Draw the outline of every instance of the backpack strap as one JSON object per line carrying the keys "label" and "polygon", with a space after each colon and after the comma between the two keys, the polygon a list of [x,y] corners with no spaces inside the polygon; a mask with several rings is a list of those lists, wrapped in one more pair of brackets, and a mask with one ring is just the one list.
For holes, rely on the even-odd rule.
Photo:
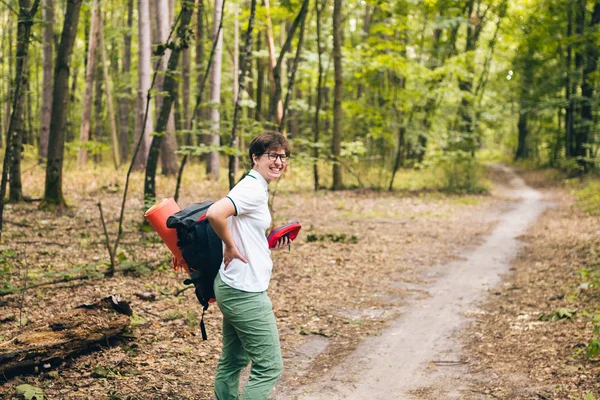
{"label": "backpack strap", "polygon": [[208,307],[208,303],[207,305],[203,307],[202,315],[200,323],[200,326],[202,337],[203,340],[207,340],[207,335],[204,320],[204,314]]}

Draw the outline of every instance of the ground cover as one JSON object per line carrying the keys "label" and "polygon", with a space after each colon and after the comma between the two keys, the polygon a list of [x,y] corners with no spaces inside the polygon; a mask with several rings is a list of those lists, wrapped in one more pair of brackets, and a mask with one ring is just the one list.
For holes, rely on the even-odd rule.
{"label": "ground cover", "polygon": [[[90,175],[75,173],[68,176],[65,186],[73,212],[60,218],[37,211],[35,203],[8,207],[3,256],[9,269],[4,276],[7,288],[23,288],[27,271],[29,290],[0,297],[0,315],[10,316],[1,325],[2,340],[8,340],[20,331],[18,320],[35,328],[59,312],[110,294],[118,294],[129,301],[135,314],[129,339],[73,359],[35,375],[14,378],[0,385],[0,395],[11,396],[17,384],[26,383],[42,388],[47,398],[140,399],[203,399],[211,396],[213,374],[220,348],[220,313],[212,306],[206,316],[209,341],[202,341],[198,330],[199,308],[190,290],[174,296],[184,277],[171,271],[166,250],[153,232],[140,232],[138,228],[143,208],[136,187],[141,186],[141,176],[135,175],[127,207],[125,230],[120,264],[131,269],[112,278],[77,279],[101,272],[108,258],[96,203],[101,200],[108,221],[109,233],[114,240],[122,183],[100,170]],[[283,186],[278,189],[274,201],[275,223],[299,218],[304,227],[291,252],[274,253],[275,270],[270,290],[279,327],[286,366],[286,382],[291,385],[310,379],[332,365],[355,347],[362,337],[377,334],[408,296],[419,295],[418,284],[427,280],[427,268],[459,257],[463,249],[474,244],[493,227],[494,219],[489,217],[508,205],[506,200],[492,196],[449,196],[420,192],[385,193],[364,191],[322,192],[295,191]],[[206,198],[215,198],[226,194],[226,189],[219,184],[193,180],[193,170],[184,180],[185,191],[179,203],[183,205]],[[309,369],[298,357],[298,349],[310,339],[323,338],[325,344]],[[71,276],[70,282],[36,287],[31,286],[66,276]],[[135,296],[139,291],[151,291],[158,298],[150,303]],[[159,192],[172,193],[171,182],[159,181]],[[39,188],[35,173],[30,173],[26,184]]]}
{"label": "ground cover", "polygon": [[585,211],[578,203],[578,197],[574,189],[578,187],[577,182],[565,186],[564,180],[549,179],[548,172],[522,172],[528,184],[543,192],[546,200],[554,203],[522,238],[524,244],[504,284],[490,294],[490,298],[473,324],[461,336],[467,344],[468,361],[472,378],[469,392],[465,392],[465,398],[502,399],[591,399],[600,397],[600,363],[597,357],[586,358],[589,342],[595,337],[593,317],[600,309],[597,277],[600,269],[600,218]]}

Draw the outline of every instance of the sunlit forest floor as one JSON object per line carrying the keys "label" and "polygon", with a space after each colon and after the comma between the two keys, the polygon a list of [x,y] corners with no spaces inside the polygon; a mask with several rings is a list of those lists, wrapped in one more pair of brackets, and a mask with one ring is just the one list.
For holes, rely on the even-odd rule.
{"label": "sunlit forest floor", "polygon": [[[83,172],[73,171],[66,174],[64,188],[72,213],[58,218],[37,210],[37,202],[6,207],[2,250],[5,288],[31,287],[26,292],[0,296],[0,343],[25,330],[43,326],[51,317],[84,303],[116,293],[131,303],[134,314],[131,333],[112,346],[105,346],[33,375],[16,377],[0,384],[0,395],[10,398],[19,383],[37,385],[48,399],[211,399],[214,371],[220,351],[220,312],[212,305],[205,316],[209,340],[203,342],[198,327],[200,308],[191,290],[175,296],[185,276],[172,270],[167,249],[154,232],[139,231],[144,208],[141,199],[142,174],[134,174],[126,210],[125,231],[119,251],[122,270],[113,278],[93,277],[104,270],[108,259],[97,203],[101,201],[112,242],[115,238],[124,176],[102,168]],[[409,297],[427,295],[419,290],[430,268],[460,258],[465,251],[480,243],[495,225],[495,216],[509,208],[512,202],[494,190],[488,195],[447,195],[436,192],[398,190],[392,193],[370,191],[312,192],[309,178],[292,169],[274,196],[274,223],[298,219],[304,227],[290,251],[274,253],[274,275],[269,289],[280,331],[285,366],[284,383],[291,386],[312,380],[344,357],[366,336],[379,334]],[[585,359],[581,346],[591,337],[590,317],[584,316],[593,293],[578,289],[578,270],[592,248],[598,253],[598,218],[578,213],[568,192],[556,185],[542,188],[550,200],[556,202],[523,239],[527,242],[514,267],[516,272],[492,296],[485,310],[464,336],[470,347],[469,364],[475,377],[473,390],[490,398],[558,398],[572,398],[598,389],[599,364]],[[227,191],[223,183],[207,182],[193,167],[184,177],[180,205],[223,196]],[[40,198],[44,184],[37,166],[24,172],[25,194]],[[551,313],[560,306],[579,310],[571,320],[538,321],[538,315]],[[309,339],[322,338],[323,347],[307,361],[298,351]],[[159,197],[171,196],[174,188],[173,178],[157,180]],[[135,294],[146,290],[156,295],[156,301],[144,301]],[[58,280],[70,275],[70,282],[32,287],[41,283]]]}

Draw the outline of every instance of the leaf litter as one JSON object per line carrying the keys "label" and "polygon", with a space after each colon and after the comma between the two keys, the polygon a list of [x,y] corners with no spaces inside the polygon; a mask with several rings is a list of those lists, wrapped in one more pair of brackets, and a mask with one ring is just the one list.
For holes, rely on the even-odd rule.
{"label": "leaf litter", "polygon": [[[29,384],[42,389],[46,398],[67,399],[208,399],[212,397],[212,382],[220,351],[220,312],[213,304],[205,317],[209,340],[202,341],[198,325],[201,308],[190,289],[177,297],[172,294],[182,288],[183,275],[172,270],[167,249],[154,232],[139,231],[143,210],[140,191],[129,193],[121,260],[130,263],[129,274],[119,273],[113,278],[102,278],[78,279],[91,271],[102,272],[109,260],[96,204],[101,197],[111,239],[115,238],[121,196],[108,188],[123,186],[108,174],[97,173],[92,177],[70,176],[65,186],[72,206],[72,215],[58,218],[37,210],[35,204],[12,205],[6,217],[14,223],[6,225],[4,251],[12,251],[18,256],[10,260],[10,272],[3,277],[16,288],[22,288],[24,273],[28,271],[29,285],[62,277],[71,277],[63,283],[29,288],[24,295],[16,294],[0,297],[0,315],[25,314],[31,327],[41,326],[55,314],[115,293],[129,301],[134,314],[131,332],[121,341],[68,360],[51,373],[17,377],[0,385],[0,396],[11,396],[18,384]],[[458,201],[456,196],[443,197],[419,193],[333,192],[279,191],[274,202],[274,225],[296,219],[302,223],[304,229],[289,251],[273,253],[275,268],[269,291],[279,328],[285,367],[283,385],[291,386],[312,380],[351,352],[364,337],[378,334],[411,296],[420,295],[419,286],[436,277],[429,273],[431,267],[459,259],[466,249],[476,246],[494,228],[495,216],[510,207],[510,201],[498,196],[469,196],[470,201]],[[226,194],[226,190],[215,182],[196,182],[190,176],[183,183],[187,190],[180,202],[181,206],[207,198],[216,199]],[[20,331],[19,323],[2,322],[2,340],[8,340]],[[321,338],[316,350],[305,351],[311,338]],[[157,185],[165,194],[174,192],[166,180]],[[154,293],[155,301],[147,301],[135,295],[142,292]],[[143,176],[135,176],[132,187],[141,187]],[[308,241],[309,234],[320,240]],[[311,354],[302,358],[300,351]]]}

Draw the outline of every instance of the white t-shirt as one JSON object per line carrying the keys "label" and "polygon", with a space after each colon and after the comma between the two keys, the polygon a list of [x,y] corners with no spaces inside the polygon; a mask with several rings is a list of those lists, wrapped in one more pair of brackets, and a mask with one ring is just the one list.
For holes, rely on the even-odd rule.
{"label": "white t-shirt", "polygon": [[233,288],[248,292],[262,292],[267,290],[272,272],[272,262],[267,240],[265,234],[271,223],[271,217],[268,207],[268,185],[265,179],[256,170],[252,171],[232,189],[227,196],[233,203],[236,211],[235,215],[228,218],[228,225],[235,244],[242,255],[247,259],[249,263],[245,263],[238,259],[233,259],[226,270],[222,262],[220,269],[220,276],[223,282]]}

